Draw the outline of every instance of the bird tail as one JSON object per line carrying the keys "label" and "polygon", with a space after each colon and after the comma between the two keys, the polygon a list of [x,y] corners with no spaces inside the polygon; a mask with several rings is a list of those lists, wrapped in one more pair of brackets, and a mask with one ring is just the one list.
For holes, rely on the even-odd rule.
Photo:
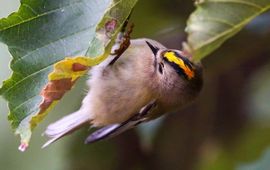
{"label": "bird tail", "polygon": [[49,139],[42,147],[43,148],[47,147],[47,146],[61,138],[66,135],[73,132],[74,131],[83,125],[89,122],[90,120],[90,118],[89,113],[82,110],[77,110],[79,111],[74,112],[51,124],[47,127],[44,133]]}

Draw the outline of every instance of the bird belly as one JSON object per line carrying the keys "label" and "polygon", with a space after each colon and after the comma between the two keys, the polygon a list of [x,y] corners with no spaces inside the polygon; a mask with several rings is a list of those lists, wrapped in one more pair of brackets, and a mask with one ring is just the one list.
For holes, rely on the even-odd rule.
{"label": "bird belly", "polygon": [[141,108],[151,101],[152,97],[151,92],[145,83],[145,79],[140,76],[141,74],[135,71],[136,69],[131,66],[133,61],[123,58],[122,60],[121,57],[126,57],[121,55],[120,60],[121,61],[117,61],[115,67],[107,67],[103,65],[96,66],[90,73],[91,75],[90,79],[88,83],[90,89],[88,93],[83,102],[83,106],[88,107],[91,119],[91,124],[94,126],[103,126],[111,124],[120,123],[125,121],[135,114],[139,112]]}

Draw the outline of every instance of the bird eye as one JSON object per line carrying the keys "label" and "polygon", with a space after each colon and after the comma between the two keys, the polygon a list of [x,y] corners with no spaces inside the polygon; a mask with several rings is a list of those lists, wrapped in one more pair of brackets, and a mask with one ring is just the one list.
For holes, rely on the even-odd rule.
{"label": "bird eye", "polygon": [[158,69],[161,74],[163,74],[164,63],[163,65],[163,63],[159,63]]}

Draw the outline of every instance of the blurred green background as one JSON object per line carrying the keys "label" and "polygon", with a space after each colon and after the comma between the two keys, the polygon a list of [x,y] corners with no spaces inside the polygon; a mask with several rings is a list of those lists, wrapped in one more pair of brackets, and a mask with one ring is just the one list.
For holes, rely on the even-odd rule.
{"label": "blurred green background", "polygon": [[[83,141],[89,132],[87,127],[72,135],[65,138],[45,149],[40,148],[45,141],[41,135],[46,126],[64,115],[79,108],[81,99],[84,95],[84,84],[85,78],[80,80],[74,89],[67,94],[64,98],[34,132],[29,150],[21,154],[17,149],[19,143],[18,138],[14,136],[7,120],[7,104],[1,97],[0,102],[0,165],[2,170],[82,170],[91,169],[95,170],[122,169],[139,170],[143,169],[174,170],[269,170],[270,164],[270,75],[270,13],[266,13],[252,22],[239,34],[228,41],[218,50],[203,60],[205,82],[203,90],[199,98],[191,105],[181,111],[130,131],[112,139],[91,145],[84,145]],[[184,30],[188,16],[194,9],[192,2],[188,0],[173,0],[169,1],[155,0],[141,1],[137,5],[132,16],[132,20],[135,24],[134,37],[149,37],[158,40],[170,48],[181,48],[181,43],[186,37]],[[0,81],[5,80],[11,74],[8,65],[11,58],[5,45],[0,44],[0,54],[1,58],[0,67]],[[19,6],[19,0],[0,0],[0,18],[5,17],[13,11],[17,10]]]}

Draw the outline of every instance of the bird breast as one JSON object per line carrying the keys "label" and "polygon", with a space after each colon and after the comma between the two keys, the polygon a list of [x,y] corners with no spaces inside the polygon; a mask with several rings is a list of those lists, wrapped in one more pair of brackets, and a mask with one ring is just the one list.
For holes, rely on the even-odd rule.
{"label": "bird breast", "polygon": [[149,48],[145,44],[145,40],[139,40],[139,42],[135,40],[135,42],[131,40],[131,45],[113,65],[108,65],[113,58],[113,56],[109,56],[105,61],[91,69],[89,73],[90,77],[88,81],[89,91],[83,101],[82,107],[86,109],[89,113],[92,121],[90,122],[95,126],[103,126],[115,123],[120,123],[126,120],[136,113],[152,99],[156,93],[152,88],[152,82],[154,68],[152,54]]}

